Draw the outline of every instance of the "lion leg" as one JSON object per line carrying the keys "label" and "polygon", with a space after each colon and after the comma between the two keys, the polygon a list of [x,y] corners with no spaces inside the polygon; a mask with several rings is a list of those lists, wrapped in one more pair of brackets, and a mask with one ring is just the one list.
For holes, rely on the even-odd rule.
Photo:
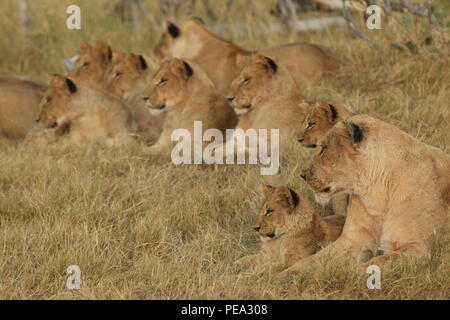
{"label": "lion leg", "polygon": [[420,257],[426,255],[429,251],[426,245],[418,243],[410,243],[401,246],[394,250],[386,252],[381,250],[382,253],[373,258],[363,265],[366,267],[372,265],[384,265],[396,261],[400,258],[404,256]]}

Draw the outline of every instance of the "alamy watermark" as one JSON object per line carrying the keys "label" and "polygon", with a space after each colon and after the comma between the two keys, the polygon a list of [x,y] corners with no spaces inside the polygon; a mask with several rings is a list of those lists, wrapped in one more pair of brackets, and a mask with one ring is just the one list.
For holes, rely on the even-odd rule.
{"label": "alamy watermark", "polygon": [[70,275],[67,280],[66,285],[67,289],[72,290],[79,290],[81,287],[81,271],[78,265],[71,265],[67,268],[66,272]]}
{"label": "alamy watermark", "polygon": [[[274,175],[278,173],[279,167],[279,129],[249,129],[245,131],[241,129],[227,129],[225,133],[225,138],[220,130],[212,128],[206,130],[203,134],[202,121],[194,121],[194,132],[192,138],[190,130],[184,129],[177,129],[172,132],[171,136],[171,140],[177,142],[171,153],[171,159],[174,164],[246,164],[246,163],[254,165],[259,164],[266,166],[261,168],[261,175]],[[206,147],[205,142],[210,142]]]}
{"label": "alamy watermark", "polygon": [[375,265],[371,265],[367,267],[366,272],[368,274],[370,274],[366,282],[366,285],[369,290],[377,289],[381,289],[381,270],[379,266]]}

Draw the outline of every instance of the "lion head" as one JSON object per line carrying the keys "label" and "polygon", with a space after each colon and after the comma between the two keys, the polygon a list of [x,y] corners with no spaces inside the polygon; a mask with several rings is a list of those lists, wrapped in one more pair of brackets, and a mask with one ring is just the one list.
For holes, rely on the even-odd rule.
{"label": "lion head", "polygon": [[296,210],[301,200],[299,194],[295,191],[287,187],[274,187],[266,185],[262,187],[262,191],[265,198],[258,215],[257,221],[253,229],[257,231],[262,238],[269,238],[274,239],[288,232],[292,224],[293,216],[297,214]]}
{"label": "lion head", "polygon": [[147,67],[147,63],[143,56],[132,53],[115,53],[114,58],[112,63],[106,72],[104,78],[104,83],[107,89],[125,99],[139,84],[142,78],[146,76]]}
{"label": "lion head", "polygon": [[270,85],[267,85],[277,73],[278,69],[278,65],[271,58],[256,54],[249,58],[248,62],[239,75],[231,84],[228,99],[231,103],[237,114],[244,114],[250,111],[252,107],[259,104],[270,92],[262,92],[266,90],[270,90]]}
{"label": "lion head", "polygon": [[154,53],[159,62],[162,63],[166,59],[176,56],[181,56],[176,53],[180,50],[183,51],[186,49],[186,41],[190,41],[187,38],[185,33],[189,32],[189,27],[196,27],[201,26],[204,30],[204,21],[200,18],[194,17],[185,21],[179,25],[169,21],[166,22],[166,26],[157,45],[154,48]]}
{"label": "lion head", "polygon": [[351,193],[352,184],[351,179],[352,174],[360,165],[358,163],[361,145],[365,142],[365,136],[367,133],[367,129],[359,124],[345,120],[339,122],[318,142],[316,152],[311,160],[310,165],[303,171],[301,175],[316,193],[316,199],[320,202],[324,203],[329,201],[334,194],[341,192]]}
{"label": "lion head", "polygon": [[80,46],[80,57],[76,62],[73,68],[69,74],[69,77],[73,78],[77,78],[90,81],[97,83],[101,82],[104,72],[108,65],[111,63],[113,54],[111,48],[104,42],[97,42],[94,47],[83,41]]}
{"label": "lion head", "polygon": [[306,148],[315,148],[319,139],[325,135],[336,123],[344,118],[351,113],[347,107],[339,103],[328,101],[324,101],[311,104],[307,113],[304,121],[299,130],[297,137],[298,141]]}
{"label": "lion head", "polygon": [[77,94],[78,89],[75,83],[71,79],[58,75],[53,75],[51,81],[50,87],[45,93],[39,105],[40,111],[39,117],[36,121],[43,127],[47,129],[54,129],[62,134],[67,129],[67,125],[65,117],[69,110],[69,102],[73,96]]}
{"label": "lion head", "polygon": [[168,111],[175,106],[185,102],[186,94],[189,92],[188,87],[194,74],[194,71],[189,63],[183,60],[176,58],[174,58],[161,65],[159,69],[153,77],[148,87],[144,93],[144,100],[151,111],[156,113]]}

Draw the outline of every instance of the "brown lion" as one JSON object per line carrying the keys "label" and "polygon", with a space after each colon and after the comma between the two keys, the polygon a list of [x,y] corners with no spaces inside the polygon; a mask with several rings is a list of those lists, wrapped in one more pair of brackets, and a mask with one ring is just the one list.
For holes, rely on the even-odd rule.
{"label": "brown lion", "polygon": [[119,96],[128,104],[132,107],[136,121],[137,127],[137,134],[142,137],[150,143],[156,141],[161,131],[162,119],[156,116],[151,115],[142,97],[147,85],[149,78],[154,74],[155,70],[154,66],[149,66],[148,61],[144,56],[132,53],[113,53],[113,61],[105,73],[103,80],[104,85],[107,90]]}
{"label": "brown lion", "polygon": [[23,139],[35,125],[35,121],[39,113],[39,103],[42,97],[42,91],[28,88],[12,87],[4,87],[0,86],[0,134],[8,138],[15,139]]}
{"label": "brown lion", "polygon": [[308,198],[298,191],[285,187],[264,186],[262,189],[265,199],[259,212],[254,230],[258,232],[262,241],[261,251],[257,254],[246,257],[237,261],[238,265],[275,265],[282,268],[290,267],[295,261],[309,256],[317,252],[334,241],[340,236],[345,220],[343,216],[329,216],[322,218]]}
{"label": "brown lion", "polygon": [[[243,49],[231,42],[221,38],[208,29],[199,18],[191,18],[179,24],[168,22],[159,42],[154,49],[155,56],[161,61],[168,58],[175,57],[190,59],[202,67],[222,94],[226,94],[232,81],[239,75],[239,61],[244,56],[248,56],[253,53]],[[314,79],[325,73],[334,72],[338,67],[339,63],[334,53],[329,49],[313,44],[299,43],[261,50],[258,52],[269,57],[285,66],[293,75],[295,79],[300,78]]]}
{"label": "brown lion", "polygon": [[354,115],[338,123],[319,142],[318,149],[309,167],[303,171],[303,175],[307,182],[316,193],[316,198],[320,201],[328,201],[332,195],[344,192],[352,196],[342,236],[328,247],[317,254],[296,263],[288,272],[298,272],[310,267],[325,255],[335,256],[343,254],[357,256],[369,249],[374,255],[382,253],[367,263],[374,264],[404,255],[421,256],[430,254],[433,236],[448,236],[450,229],[450,157],[439,149],[423,143],[390,124],[366,115]]}
{"label": "brown lion", "polygon": [[255,54],[250,59],[237,78],[232,82],[229,94],[229,98],[235,111],[239,116],[238,128],[245,130],[252,128],[255,129],[279,129],[282,136],[286,136],[295,137],[299,123],[302,123],[307,110],[304,106],[303,96],[288,71],[270,58],[261,55]]}
{"label": "brown lion", "polygon": [[346,104],[333,101],[321,101],[319,102],[311,103],[309,107],[304,120],[297,133],[297,139],[305,148],[316,148],[318,141],[338,122],[353,114],[351,107]]}
{"label": "brown lion", "polygon": [[150,147],[151,153],[158,154],[164,153],[169,150],[172,145],[171,136],[173,131],[177,129],[188,129],[193,137],[194,121],[202,121],[202,127],[203,131],[212,128],[218,129],[224,134],[226,129],[235,127],[237,121],[236,116],[232,109],[225,99],[221,97],[214,85],[203,70],[193,62],[174,58],[164,63],[156,73],[150,83],[145,93],[145,98],[147,105],[154,114],[164,114],[164,119],[162,132],[157,142],[154,146]]}
{"label": "brown lion", "polygon": [[81,81],[85,84],[96,88],[101,87],[103,76],[106,69],[112,61],[113,57],[113,52],[110,46],[106,43],[102,41],[98,42],[93,46],[90,46],[87,42],[83,41],[80,46],[80,55],[75,63],[73,68],[68,75],[68,77],[80,83]]}
{"label": "brown lion", "polygon": [[133,122],[132,113],[128,106],[122,102],[119,98],[113,95],[107,95],[93,89],[78,85],[72,80],[59,75],[54,75],[49,88],[42,99],[40,105],[40,113],[37,121],[43,129],[46,135],[50,133],[56,138],[68,138],[72,141],[76,142],[89,141],[97,141],[112,145],[122,144],[131,140],[130,135],[133,131]]}

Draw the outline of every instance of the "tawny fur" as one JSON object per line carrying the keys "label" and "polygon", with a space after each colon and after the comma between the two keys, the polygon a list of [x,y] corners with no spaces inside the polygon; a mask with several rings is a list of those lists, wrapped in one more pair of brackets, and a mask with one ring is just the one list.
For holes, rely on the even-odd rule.
{"label": "tawny fur", "polygon": [[[100,142],[110,145],[117,145],[129,142],[131,139],[130,134],[134,132],[133,116],[130,108],[117,97],[111,94],[109,95],[87,87],[79,86],[68,78],[57,75],[53,78],[51,86],[47,91],[41,102],[40,106],[41,110],[38,121],[46,133],[50,132],[59,139],[67,139],[77,143],[86,141],[95,142]],[[76,91],[72,93],[70,89],[76,87]]]}
{"label": "tawny fur", "polygon": [[[231,42],[223,39],[216,35],[197,19],[191,18],[177,25],[169,24],[161,37],[160,41],[154,49],[155,56],[162,61],[167,58],[176,57],[189,59],[195,62],[203,68],[222,94],[226,94],[233,79],[239,75],[239,59],[245,56],[251,55],[252,52],[243,49]],[[284,65],[292,72],[295,79],[300,78],[314,79],[325,73],[335,71],[339,64],[336,55],[326,48],[314,44],[300,43],[265,49],[258,51]],[[175,26],[179,31],[179,35],[175,38],[169,31],[170,26]]]}
{"label": "tawny fur", "polygon": [[[235,127],[237,120],[236,116],[231,107],[227,102],[217,91],[214,85],[203,70],[197,65],[191,61],[187,61],[178,59],[172,59],[161,66],[150,82],[149,86],[145,93],[148,101],[147,106],[155,113],[164,115],[163,127],[162,132],[156,144],[150,148],[150,152],[156,154],[168,154],[173,144],[171,137],[173,131],[177,129],[188,129],[191,133],[191,137],[195,136],[193,135],[194,121],[201,121],[203,132],[211,128],[215,128],[220,130],[224,135],[226,129],[230,129]],[[191,75],[187,68],[191,68]]]}
{"label": "tawny fur", "polygon": [[316,154],[310,167],[303,173],[308,183],[315,191],[319,200],[324,201],[334,194],[341,192],[352,194],[346,222],[342,235],[338,240],[321,252],[294,265],[288,272],[299,272],[311,267],[324,255],[341,255],[347,251],[356,256],[365,250],[384,253],[368,263],[377,263],[406,255],[418,257],[430,254],[433,237],[448,237],[450,230],[450,157],[439,149],[423,143],[390,124],[366,115],[354,115],[339,123],[319,142],[321,151]]}
{"label": "tawny fur", "polygon": [[258,231],[262,241],[261,250],[257,254],[238,260],[237,264],[242,265],[265,266],[275,266],[279,268],[285,268],[290,266],[296,261],[314,254],[334,241],[340,236],[345,220],[343,216],[330,216],[322,218],[308,198],[298,191],[284,187],[263,186],[264,201],[258,215],[257,222],[254,229]]}

